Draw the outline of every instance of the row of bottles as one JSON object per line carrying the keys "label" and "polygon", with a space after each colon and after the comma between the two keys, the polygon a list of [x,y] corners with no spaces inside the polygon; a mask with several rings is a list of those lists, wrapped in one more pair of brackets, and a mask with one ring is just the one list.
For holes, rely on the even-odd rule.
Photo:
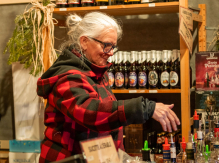
{"label": "row of bottles", "polygon": [[[149,137],[145,142],[144,148],[142,150],[142,155],[143,161],[161,163],[215,163],[219,163],[219,127],[218,118],[213,116],[209,114],[206,119],[209,124],[208,130],[206,132],[206,126],[203,130],[203,120],[200,119],[199,115],[195,112],[194,118],[194,122],[193,126],[194,130],[193,134],[189,133],[189,141],[185,142],[184,136],[181,140],[178,136],[178,140],[176,141],[173,134],[170,134],[170,137],[165,137],[165,143],[162,143],[162,139],[161,134],[157,134],[157,144],[155,150],[150,144],[151,139]],[[179,144],[180,146],[180,152],[179,149]]]}
{"label": "row of bottles", "polygon": [[164,2],[179,1],[177,0],[110,0],[112,1],[108,0],[56,0],[56,7],[59,8],[75,7],[79,7],[94,6],[108,6],[109,4],[111,5],[115,5],[132,4],[136,4],[153,2]]}
{"label": "row of bottles", "polygon": [[126,52],[118,51],[114,56],[110,57],[108,61],[113,64],[108,71],[109,81],[109,86],[113,89],[180,89],[180,55],[179,50],[173,49],[175,50],[168,50],[158,51],[154,50],[137,52],[137,51]]}

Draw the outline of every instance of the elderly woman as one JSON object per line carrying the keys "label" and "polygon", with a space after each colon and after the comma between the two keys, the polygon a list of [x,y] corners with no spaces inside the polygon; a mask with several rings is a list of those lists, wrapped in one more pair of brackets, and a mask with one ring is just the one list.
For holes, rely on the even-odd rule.
{"label": "elderly woman", "polygon": [[55,161],[60,160],[73,155],[82,153],[80,146],[80,141],[107,135],[111,135],[117,148],[123,149],[123,127],[132,124],[139,124],[143,123],[151,117],[161,123],[164,131],[168,131],[177,130],[177,125],[181,124],[175,114],[171,109],[174,105],[167,105],[150,101],[141,97],[125,100],[121,100],[117,101],[110,88],[108,82],[107,70],[112,64],[107,62],[108,58],[113,55],[116,50],[118,50],[117,44],[117,40],[121,38],[122,34],[122,29],[115,19],[99,12],[93,12],[85,15],[83,19],[76,15],[72,15],[67,18],[67,24],[69,28],[69,34],[73,43],[67,48],[63,52],[57,60],[42,76],[37,83],[38,87],[37,91],[39,96],[47,99],[47,103],[45,111],[45,124],[47,127],[45,131],[45,137],[42,143],[41,150],[40,163]]}

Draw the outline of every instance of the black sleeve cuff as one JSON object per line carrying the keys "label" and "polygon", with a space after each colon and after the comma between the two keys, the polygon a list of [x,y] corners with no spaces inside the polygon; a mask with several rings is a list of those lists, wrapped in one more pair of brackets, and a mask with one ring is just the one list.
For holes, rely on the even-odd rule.
{"label": "black sleeve cuff", "polygon": [[156,103],[153,101],[151,101],[146,98],[147,99],[143,99],[142,101],[143,115],[144,120],[147,120],[152,117],[154,112]]}

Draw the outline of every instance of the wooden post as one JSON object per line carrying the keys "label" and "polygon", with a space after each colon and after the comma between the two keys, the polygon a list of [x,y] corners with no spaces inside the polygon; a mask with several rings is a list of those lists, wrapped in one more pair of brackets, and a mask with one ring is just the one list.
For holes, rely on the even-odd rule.
{"label": "wooden post", "polygon": [[206,28],[205,30],[206,24],[206,4],[199,4],[200,11],[199,15],[203,16],[202,17],[202,22],[199,22],[199,26],[198,24],[199,28],[198,30],[199,32],[198,31],[199,43],[199,51],[206,51]]}
{"label": "wooden post", "polygon": [[[186,44],[181,36],[180,37],[180,52],[181,56],[180,60],[181,70],[180,68],[181,76],[181,116],[182,136],[186,137],[185,138],[185,141],[188,142],[188,136],[190,129],[190,74],[189,55],[189,50],[186,45]],[[180,6],[187,8],[188,8],[188,0],[180,0],[179,2]],[[181,16],[180,13],[179,16]]]}

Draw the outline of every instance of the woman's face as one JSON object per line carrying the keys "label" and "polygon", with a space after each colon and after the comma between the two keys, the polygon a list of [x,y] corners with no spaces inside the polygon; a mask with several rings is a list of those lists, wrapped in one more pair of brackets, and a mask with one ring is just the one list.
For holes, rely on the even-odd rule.
{"label": "woman's face", "polygon": [[[106,53],[103,52],[104,45],[90,38],[88,38],[88,40],[86,42],[86,48],[84,52],[88,60],[95,64],[99,66],[103,66],[107,64],[107,61],[109,57],[113,55],[113,48],[110,52]],[[99,37],[95,38],[96,39],[105,43],[111,43],[113,45],[117,45],[117,34],[116,30],[112,29],[110,29],[108,30],[103,32]]]}

